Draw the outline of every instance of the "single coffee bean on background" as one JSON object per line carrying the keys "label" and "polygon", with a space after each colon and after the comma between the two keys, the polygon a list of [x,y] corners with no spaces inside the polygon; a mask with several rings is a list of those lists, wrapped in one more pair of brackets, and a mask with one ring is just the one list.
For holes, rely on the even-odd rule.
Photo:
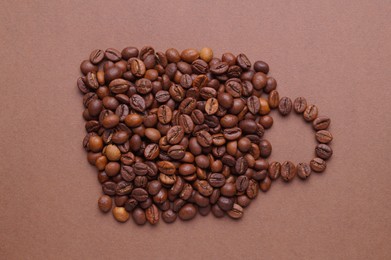
{"label": "single coffee bean on background", "polygon": [[284,181],[288,182],[292,180],[296,175],[297,171],[296,167],[293,163],[289,161],[286,161],[281,164],[281,177]]}
{"label": "single coffee bean on background", "polygon": [[296,113],[303,113],[305,110],[307,106],[307,102],[305,98],[303,97],[299,97],[294,100],[294,109]]}
{"label": "single coffee bean on background", "polygon": [[319,158],[315,158],[311,160],[310,165],[311,169],[314,171],[319,173],[324,171],[326,168],[326,163],[323,159]]}
{"label": "single coffee bean on background", "polygon": [[281,115],[286,116],[291,112],[292,108],[292,102],[290,98],[286,97],[282,97],[280,100],[278,107],[278,109]]}
{"label": "single coffee bean on background", "polygon": [[311,174],[311,169],[309,164],[307,163],[299,163],[297,166],[297,174],[300,178],[304,180],[308,178]]}
{"label": "single coffee bean on background", "polygon": [[318,108],[314,105],[308,105],[303,114],[304,119],[309,122],[315,120],[318,115]]}
{"label": "single coffee bean on background", "polygon": [[318,157],[325,160],[329,159],[332,156],[333,152],[331,148],[331,147],[326,144],[318,144],[315,149],[315,152]]}
{"label": "single coffee bean on background", "polygon": [[332,134],[328,131],[324,130],[319,130],[321,131],[316,132],[316,139],[319,143],[323,143],[327,144],[331,142],[333,139],[333,138]]}
{"label": "single coffee bean on background", "polygon": [[325,130],[329,127],[330,123],[330,118],[322,116],[317,118],[313,121],[313,126],[314,130],[318,130],[317,131],[321,130]]}

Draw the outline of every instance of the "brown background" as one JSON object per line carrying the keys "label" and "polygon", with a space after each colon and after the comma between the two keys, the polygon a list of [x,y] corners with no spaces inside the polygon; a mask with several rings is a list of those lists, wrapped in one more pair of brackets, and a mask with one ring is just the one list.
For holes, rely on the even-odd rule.
{"label": "brown background", "polygon": [[[13,1],[0,1],[0,69],[1,73],[0,114],[0,174],[0,259],[91,259],[98,258],[166,259],[391,259],[391,174],[390,170],[391,98],[391,41],[390,20],[391,6],[389,1],[348,1],[336,1],[176,1]],[[139,227],[131,222],[122,225],[97,210],[96,201],[101,192],[94,169],[87,163],[81,143],[84,133],[82,114],[82,98],[75,85],[79,72],[79,64],[94,48],[141,46],[152,44],[158,51],[174,46],[178,48],[210,46],[218,56],[227,51],[245,52],[251,60],[262,59],[271,65],[271,73],[278,81],[280,94],[293,98],[302,95],[320,108],[321,114],[332,118],[334,156],[324,174],[314,174],[306,183],[297,179],[288,185],[278,181],[267,194],[261,194],[247,210],[242,221],[199,216],[192,222]],[[265,135],[273,144],[273,160],[311,160],[315,143],[311,127],[295,114],[284,120],[275,113],[275,126]]]}

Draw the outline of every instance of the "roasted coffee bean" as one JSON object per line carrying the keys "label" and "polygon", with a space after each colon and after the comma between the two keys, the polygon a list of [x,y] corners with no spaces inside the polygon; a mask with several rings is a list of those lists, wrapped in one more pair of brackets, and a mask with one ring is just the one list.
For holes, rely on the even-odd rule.
{"label": "roasted coffee bean", "polygon": [[213,187],[207,182],[209,181],[203,180],[199,180],[201,181],[196,181],[194,184],[194,186],[199,193],[204,196],[207,197],[211,196],[211,195],[213,191]]}
{"label": "roasted coffee bean", "polygon": [[325,160],[329,159],[332,156],[333,152],[331,148],[331,147],[326,144],[318,144],[315,149],[315,152],[318,157]]}
{"label": "roasted coffee bean", "polygon": [[241,175],[245,173],[248,168],[248,164],[246,159],[243,157],[241,157],[236,160],[235,169],[236,173]]}
{"label": "roasted coffee bean", "polygon": [[269,94],[268,101],[270,108],[277,108],[279,106],[280,100],[278,91],[274,90],[272,90]]}
{"label": "roasted coffee bean", "polygon": [[156,93],[155,98],[159,103],[163,103],[167,102],[170,98],[170,95],[168,91],[164,90],[161,90]]}
{"label": "roasted coffee bean", "polygon": [[278,162],[274,162],[270,163],[268,168],[269,176],[272,180],[276,180],[280,175],[281,171],[281,164]]}
{"label": "roasted coffee bean", "polygon": [[272,182],[271,180],[267,175],[266,178],[263,179],[260,183],[260,188],[263,192],[267,192],[270,189]]}
{"label": "roasted coffee bean", "polygon": [[121,53],[117,50],[113,48],[110,48],[105,51],[104,56],[109,60],[114,62],[119,61],[122,57]]}
{"label": "roasted coffee bean", "polygon": [[316,172],[323,172],[326,168],[326,163],[323,159],[319,158],[315,158],[311,160],[310,165],[311,169]]}
{"label": "roasted coffee bean", "polygon": [[281,164],[281,177],[284,181],[288,182],[292,180],[296,175],[297,171],[296,167],[293,163],[289,161],[285,161],[285,162]]}
{"label": "roasted coffee bean", "polygon": [[217,188],[222,187],[225,183],[225,179],[224,175],[223,175],[219,173],[211,173],[208,178],[208,181],[211,186]]}
{"label": "roasted coffee bean", "polygon": [[126,222],[129,218],[129,214],[125,209],[124,207],[114,207],[112,211],[114,217],[117,221],[122,223]]}
{"label": "roasted coffee bean", "polygon": [[179,106],[179,111],[182,113],[186,114],[190,114],[196,107],[196,102],[197,102],[194,98],[188,97],[181,102]]}
{"label": "roasted coffee bean", "polygon": [[112,200],[109,196],[105,195],[103,195],[99,198],[98,202],[98,206],[101,211],[105,213],[109,212],[111,210],[112,206]]}
{"label": "roasted coffee bean", "polygon": [[173,144],[177,144],[183,139],[184,135],[184,129],[180,126],[174,126],[168,130],[167,135],[167,139],[168,143]]}
{"label": "roasted coffee bean", "polygon": [[178,213],[178,215],[181,220],[185,220],[185,221],[193,219],[196,216],[197,212],[197,208],[193,205],[194,204],[188,203],[181,207],[181,208]]}
{"label": "roasted coffee bean", "polygon": [[197,137],[196,135],[197,141],[202,147],[208,147],[212,145],[212,141],[213,141],[212,137],[207,131],[201,130],[203,131],[198,132]]}
{"label": "roasted coffee bean", "polygon": [[229,198],[222,196],[218,199],[217,204],[220,208],[220,209],[224,211],[228,211],[232,209],[233,208],[234,200],[233,198]]}
{"label": "roasted coffee bean", "polygon": [[255,115],[256,113],[257,115],[260,109],[260,103],[259,98],[255,96],[252,96],[247,99],[247,106],[250,112]]}
{"label": "roasted coffee bean", "polygon": [[186,150],[185,149],[183,146],[179,145],[174,145],[168,149],[168,154],[171,158],[175,160],[179,160],[183,158],[185,155]]}
{"label": "roasted coffee bean", "polygon": [[140,59],[145,60],[147,56],[152,55],[156,54],[155,53],[155,51],[153,47],[149,46],[145,46],[140,50],[139,55]]}
{"label": "roasted coffee bean", "polygon": [[129,59],[130,65],[130,69],[131,73],[137,77],[141,77],[145,74],[146,70],[146,68],[144,62],[142,60],[135,58],[130,60]]}
{"label": "roasted coffee bean", "polygon": [[157,164],[158,170],[162,173],[166,174],[167,175],[172,175],[176,172],[176,168],[174,164],[172,162],[166,161],[159,161]]}
{"label": "roasted coffee bean", "polygon": [[232,218],[234,219],[238,219],[242,218],[243,214],[243,208],[238,204],[234,203],[234,204],[231,210],[227,211],[227,215]]}
{"label": "roasted coffee bean", "polygon": [[316,136],[316,140],[320,143],[324,143],[326,144],[332,141],[333,137],[331,133],[328,131],[325,130],[321,130],[317,132],[315,136]]}
{"label": "roasted coffee bean", "polygon": [[254,89],[259,90],[264,89],[267,84],[267,77],[264,73],[260,72],[256,72],[258,73],[255,73],[251,81],[254,88]]}
{"label": "roasted coffee bean", "polygon": [[247,176],[241,175],[243,176],[239,176],[236,180],[236,190],[239,192],[245,192],[248,187],[249,183],[249,180]]}
{"label": "roasted coffee bean", "polygon": [[148,198],[148,193],[145,189],[141,188],[137,188],[133,189],[131,193],[131,197],[138,201],[138,202],[142,202],[147,200]]}
{"label": "roasted coffee bean", "polygon": [[209,98],[206,102],[205,106],[205,110],[208,115],[212,115],[216,113],[218,109],[219,105],[217,99],[215,98]]}
{"label": "roasted coffee bean", "polygon": [[296,113],[303,113],[305,110],[307,106],[307,102],[305,98],[303,97],[299,97],[294,100],[294,109]]}
{"label": "roasted coffee bean", "polygon": [[108,182],[103,183],[102,188],[104,194],[111,196],[115,195],[116,191],[116,183],[110,181],[106,181]]}
{"label": "roasted coffee bean", "polygon": [[229,79],[225,84],[225,86],[227,93],[231,95],[233,97],[237,97],[235,98],[241,97],[243,88],[242,87],[241,82],[234,79]]}
{"label": "roasted coffee bean", "polygon": [[116,194],[121,196],[124,195],[130,194],[133,188],[133,184],[129,182],[124,181],[120,181],[122,182],[117,183],[116,188]]}
{"label": "roasted coffee bean", "polygon": [[251,179],[249,182],[248,188],[246,190],[246,194],[250,199],[254,199],[258,194],[258,183],[254,180]]}
{"label": "roasted coffee bean", "polygon": [[318,108],[314,105],[308,105],[303,114],[304,119],[309,122],[312,121],[317,118],[318,114]]}
{"label": "roasted coffee bean", "polygon": [[224,62],[218,62],[215,64],[211,65],[210,70],[213,74],[220,75],[221,75],[228,71],[229,67],[228,63]]}
{"label": "roasted coffee bean", "polygon": [[139,112],[144,112],[146,108],[145,100],[140,95],[134,94],[130,99],[130,105],[132,108],[133,109]]}
{"label": "roasted coffee bean", "polygon": [[88,60],[85,60],[81,63],[80,68],[81,72],[85,75],[86,75],[90,72],[96,72],[98,71],[98,67],[92,63]]}
{"label": "roasted coffee bean", "polygon": [[86,85],[92,89],[94,90],[98,89],[99,85],[96,75],[96,73],[94,72],[88,72],[88,74],[86,76]]}
{"label": "roasted coffee bean", "polygon": [[133,170],[133,167],[125,165],[124,164],[121,168],[120,172],[121,176],[125,181],[130,182],[134,180],[136,176]]}
{"label": "roasted coffee bean", "polygon": [[290,98],[286,97],[282,97],[280,100],[278,107],[278,109],[281,115],[284,116],[288,115],[291,112],[292,108],[292,102]]}
{"label": "roasted coffee bean", "polygon": [[160,123],[164,124],[168,124],[172,120],[172,116],[173,116],[171,108],[166,105],[161,105],[163,106],[160,106],[157,112],[157,116]]}
{"label": "roasted coffee bean", "polygon": [[190,48],[182,51],[180,56],[182,59],[183,60],[188,63],[191,63],[197,59],[198,59],[199,55],[199,52],[195,49]]}
{"label": "roasted coffee bean", "polygon": [[236,61],[239,66],[244,70],[247,70],[251,68],[251,63],[250,61],[245,54],[242,53],[238,55]]}
{"label": "roasted coffee bean", "polygon": [[153,204],[145,210],[145,212],[146,218],[151,225],[156,225],[159,221],[159,211],[155,204]]}
{"label": "roasted coffee bean", "polygon": [[234,127],[232,128],[227,128],[223,130],[223,134],[226,139],[230,141],[235,140],[237,140],[242,134],[242,129],[238,127]]}
{"label": "roasted coffee bean", "polygon": [[269,141],[268,141],[264,139],[262,140],[261,141],[259,145],[260,153],[260,155],[264,158],[265,158],[269,157],[272,151],[272,147]]}
{"label": "roasted coffee bean", "polygon": [[314,130],[318,131],[321,130],[325,130],[329,127],[331,119],[327,117],[318,117],[312,122]]}
{"label": "roasted coffee bean", "polygon": [[299,163],[297,166],[297,174],[302,180],[303,178],[303,180],[308,178],[311,174],[311,169],[309,164],[307,163]]}

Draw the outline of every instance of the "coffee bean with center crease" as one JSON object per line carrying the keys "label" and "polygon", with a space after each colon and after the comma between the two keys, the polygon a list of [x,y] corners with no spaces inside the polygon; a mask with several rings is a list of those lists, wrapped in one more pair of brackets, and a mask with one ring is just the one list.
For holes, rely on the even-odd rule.
{"label": "coffee bean with center crease", "polygon": [[237,63],[243,70],[247,70],[251,68],[251,63],[250,61],[245,54],[242,53],[237,56]]}
{"label": "coffee bean with center crease", "polygon": [[289,161],[286,161],[281,164],[281,177],[284,181],[288,182],[292,180],[296,175],[297,171],[296,167],[293,163]]}
{"label": "coffee bean with center crease", "polygon": [[227,211],[227,215],[232,218],[234,219],[238,219],[242,218],[243,214],[244,214],[243,212],[243,208],[238,204],[234,203],[234,204],[231,210]]}
{"label": "coffee bean with center crease", "polygon": [[181,102],[179,106],[179,111],[182,113],[186,114],[190,114],[196,107],[197,102],[196,99],[189,97],[188,97]]}
{"label": "coffee bean with center crease", "polygon": [[305,110],[307,106],[307,102],[305,98],[303,97],[299,97],[294,100],[294,109],[296,113],[303,113]]}
{"label": "coffee bean with center crease", "polygon": [[331,148],[331,147],[326,144],[318,144],[315,149],[315,152],[318,157],[325,160],[329,159],[332,156],[333,152]]}
{"label": "coffee bean with center crease", "polygon": [[236,160],[235,169],[236,173],[240,175],[244,174],[248,168],[248,164],[247,160],[243,157],[241,157]]}
{"label": "coffee bean with center crease", "polygon": [[269,94],[268,101],[270,108],[277,108],[279,106],[280,100],[278,91],[274,90],[272,90]]}
{"label": "coffee bean with center crease", "polygon": [[310,165],[311,169],[316,172],[323,172],[326,168],[326,163],[323,159],[319,158],[315,158],[311,160]]}
{"label": "coffee bean with center crease", "polygon": [[144,112],[146,108],[146,106],[144,98],[137,94],[134,94],[130,99],[130,105],[132,108],[133,109],[139,112]]}
{"label": "coffee bean with center crease", "polygon": [[148,198],[148,193],[145,189],[141,188],[135,188],[131,193],[131,197],[138,201],[138,202],[142,202],[147,200]]}
{"label": "coffee bean with center crease", "polygon": [[234,199],[232,198],[230,198],[222,196],[218,199],[217,204],[223,211],[228,211],[232,209],[234,203]]}
{"label": "coffee bean with center crease", "polygon": [[307,163],[299,163],[297,166],[297,174],[300,178],[304,180],[308,178],[311,174],[311,169],[309,164]]}
{"label": "coffee bean with center crease", "polygon": [[219,105],[217,99],[215,98],[209,98],[206,102],[205,106],[205,110],[208,115],[212,115],[216,113],[218,109]]}
{"label": "coffee bean with center crease", "polygon": [[292,102],[290,98],[286,97],[282,97],[280,100],[278,107],[278,109],[281,115],[284,116],[288,115],[291,112],[292,108]]}
{"label": "coffee bean with center crease", "polygon": [[203,130],[199,132],[196,137],[197,138],[197,142],[203,147],[210,147],[212,144],[212,140],[213,142],[212,136],[206,131]]}
{"label": "coffee bean with center crease", "polygon": [[120,52],[117,50],[113,48],[108,48],[105,52],[104,54],[107,59],[114,62],[119,61],[122,57],[121,52]]}
{"label": "coffee bean with center crease", "polygon": [[321,143],[325,143],[326,144],[332,141],[333,137],[332,135],[329,131],[323,130],[321,130],[317,132],[315,136],[316,136],[316,140]]}
{"label": "coffee bean with center crease", "polygon": [[86,85],[92,89],[95,90],[99,88],[99,85],[96,74],[95,72],[88,72],[88,74],[86,76]]}
{"label": "coffee bean with center crease", "polygon": [[218,188],[223,186],[225,183],[225,179],[224,175],[223,175],[219,173],[211,173],[208,178],[208,181],[212,187]]}
{"label": "coffee bean with center crease", "polygon": [[219,75],[221,75],[228,71],[229,67],[229,65],[225,62],[218,62],[210,67],[210,71],[214,74]]}
{"label": "coffee bean with center crease", "polygon": [[106,181],[108,182],[103,183],[102,187],[103,193],[107,195],[112,196],[116,194],[116,183],[110,181]]}
{"label": "coffee bean with center crease", "polygon": [[278,162],[271,162],[269,165],[268,169],[269,175],[269,176],[272,180],[276,180],[280,175],[281,168],[281,164]]}
{"label": "coffee bean with center crease", "polygon": [[179,160],[183,158],[185,155],[186,150],[185,149],[182,145],[172,145],[168,150],[168,154],[171,158],[175,160]]}
{"label": "coffee bean with center crease", "polygon": [[184,135],[184,129],[180,126],[174,126],[168,130],[167,135],[167,139],[168,143],[173,144],[177,144],[183,139]]}
{"label": "coffee bean with center crease", "polygon": [[157,92],[155,96],[156,101],[160,102],[158,103],[163,103],[167,102],[170,98],[170,95],[168,91],[164,90],[161,90]]}
{"label": "coffee bean with center crease", "polygon": [[314,120],[314,118],[315,120],[318,114],[318,108],[314,105],[308,105],[303,114],[304,119],[309,122]]}
{"label": "coffee bean with center crease", "polygon": [[172,162],[166,161],[159,161],[157,164],[158,170],[163,173],[167,175],[172,175],[176,172],[176,168],[174,164]]}
{"label": "coffee bean with center crease", "polygon": [[144,154],[145,158],[148,160],[153,160],[158,157],[160,150],[158,145],[156,144],[149,144],[145,147]]}
{"label": "coffee bean with center crease", "polygon": [[239,176],[236,180],[236,190],[240,192],[242,192],[246,191],[246,188],[247,190],[249,184],[249,180],[247,176],[243,175],[241,176]]}
{"label": "coffee bean with center crease", "polygon": [[325,130],[329,127],[330,123],[330,118],[322,116],[317,118],[313,121],[313,126],[314,130],[318,131],[321,130]]}
{"label": "coffee bean with center crease", "polygon": [[236,98],[241,97],[243,88],[242,87],[241,82],[234,79],[229,79],[225,84],[226,92],[231,95],[231,96]]}
{"label": "coffee bean with center crease", "polygon": [[260,103],[259,98],[255,96],[252,96],[247,99],[247,106],[250,112],[255,115],[259,112],[260,108]]}

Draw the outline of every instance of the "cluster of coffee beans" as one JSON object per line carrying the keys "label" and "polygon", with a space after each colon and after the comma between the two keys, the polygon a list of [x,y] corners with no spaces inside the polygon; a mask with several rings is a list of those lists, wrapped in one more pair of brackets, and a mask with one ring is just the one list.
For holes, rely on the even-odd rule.
{"label": "cluster of coffee beans", "polygon": [[276,79],[268,75],[269,65],[262,61],[256,61],[253,65],[245,54],[234,55],[230,53],[223,54],[221,58],[215,58],[210,48],[184,50],[180,52],[173,48],[160,52],[148,46],[139,49],[129,46],[121,51],[111,48],[104,50],[94,50],[88,59],[82,62],[80,68],[83,74],[76,83],[83,94],[85,127],[87,132],[83,144],[88,153],[87,160],[96,167],[104,195],[99,198],[98,205],[102,213],[111,211],[118,222],[126,222],[131,215],[136,224],[157,224],[160,218],[167,223],[174,222],[178,217],[183,220],[190,220],[198,214],[205,215],[211,213],[217,217],[228,216],[236,220],[243,216],[243,210],[258,194],[259,189],[265,192],[270,189],[272,181],[280,176],[287,182],[296,175],[306,179],[312,171],[321,172],[327,167],[324,161],[331,156],[333,150],[327,145],[333,137],[326,129],[331,121],[325,117],[317,117],[317,107],[307,104],[304,98],[296,99],[293,106],[295,111],[303,114],[305,120],[312,121],[319,144],[316,149],[317,157],[308,164],[302,162],[296,166],[290,162],[267,162],[272,150],[270,142],[263,138],[264,132],[274,124],[269,112],[276,107],[282,115],[288,115],[292,109],[292,101],[288,98],[279,98]]}

